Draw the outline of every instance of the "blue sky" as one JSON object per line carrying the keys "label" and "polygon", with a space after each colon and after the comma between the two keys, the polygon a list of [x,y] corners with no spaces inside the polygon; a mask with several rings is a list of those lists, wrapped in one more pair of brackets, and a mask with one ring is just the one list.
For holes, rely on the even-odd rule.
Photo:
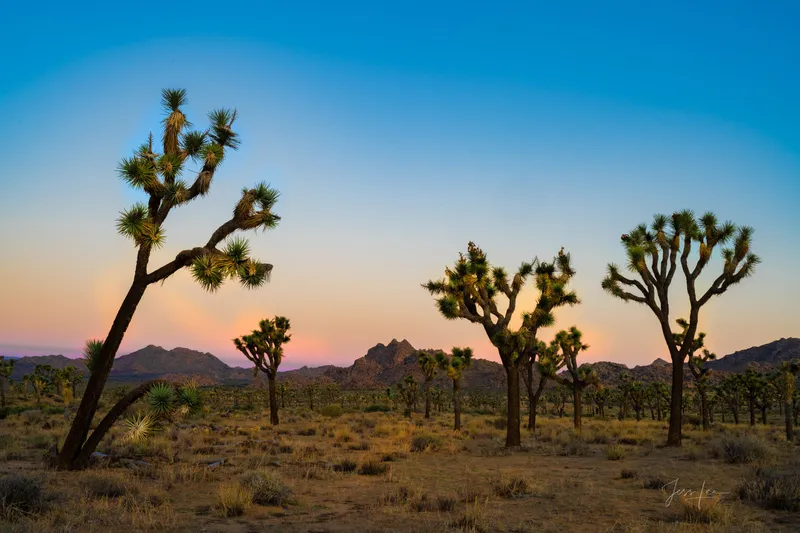
{"label": "blue sky", "polygon": [[276,265],[271,285],[253,294],[231,286],[214,295],[203,294],[184,273],[148,291],[122,351],[151,343],[207,350],[239,363],[229,342],[267,314],[290,315],[297,334],[286,364],[348,363],[375,343],[403,337],[419,347],[475,346],[480,357],[496,358],[479,328],[443,321],[418,283],[437,276],[474,239],[496,263],[512,267],[537,255],[546,259],[564,246],[574,254],[583,304],[559,315],[558,327],[580,326],[594,349],[588,357],[641,365],[665,354],[654,319],[647,310],[614,300],[598,288],[606,263],[624,259],[618,236],[658,212],[690,208],[756,227],[755,250],[765,259],[756,276],[709,305],[702,318],[714,350],[721,354],[784,336],[799,336],[800,285],[796,279],[800,149],[799,7],[792,3],[719,2],[523,4],[496,7],[475,3],[408,3],[393,7],[372,3],[264,3],[254,6],[193,3],[190,9],[140,1],[134,5],[16,5],[6,9],[2,46],[9,51],[0,78],[0,109],[7,123],[0,221],[9,230],[0,239],[10,258],[2,263],[0,351],[40,353],[43,346],[75,354],[86,337],[104,335],[129,280],[133,248],[114,232],[115,213],[137,199],[115,176],[115,164],[159,124],[158,92],[164,87],[186,87],[189,119],[201,125],[208,109],[236,105],[244,145],[224,165],[209,197],[177,211],[167,223],[168,246],[153,265],[206,237],[228,211],[241,187],[265,179],[283,191],[278,211],[285,219],[275,232],[250,236],[256,255]]}

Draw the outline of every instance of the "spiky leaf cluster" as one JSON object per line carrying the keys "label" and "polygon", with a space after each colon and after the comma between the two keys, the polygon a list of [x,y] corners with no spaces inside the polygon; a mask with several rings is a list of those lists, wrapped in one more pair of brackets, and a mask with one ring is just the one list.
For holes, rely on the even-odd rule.
{"label": "spiky leaf cluster", "polygon": [[473,359],[473,350],[469,347],[464,348],[458,347],[453,347],[450,357],[442,351],[437,351],[435,355],[435,359],[438,366],[447,373],[448,377],[456,383],[460,381],[464,371],[470,367]]}
{"label": "spiky leaf cluster", "polygon": [[155,434],[159,428],[158,417],[153,413],[144,411],[140,411],[124,420],[124,425],[126,429],[124,440],[133,443],[140,443],[145,441]]}
{"label": "spiky leaf cluster", "polygon": [[234,346],[249,360],[254,364],[257,369],[262,371],[271,379],[275,378],[284,353],[283,345],[291,341],[291,336],[288,332],[290,328],[290,322],[288,318],[281,316],[277,316],[272,319],[264,319],[259,322],[259,328],[248,335],[233,339]]}

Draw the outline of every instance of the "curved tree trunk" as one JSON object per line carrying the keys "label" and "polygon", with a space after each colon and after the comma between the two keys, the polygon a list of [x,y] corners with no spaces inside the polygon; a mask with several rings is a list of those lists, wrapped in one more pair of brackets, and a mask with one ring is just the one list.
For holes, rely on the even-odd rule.
{"label": "curved tree trunk", "polygon": [[517,368],[512,366],[506,369],[507,385],[507,433],[505,447],[515,447],[521,445],[520,422],[520,403],[519,374]]}
{"label": "curved tree trunk", "polygon": [[270,423],[273,425],[279,425],[278,408],[278,404],[276,392],[276,386],[275,379],[274,375],[268,375],[268,389],[269,393],[270,415]]}
{"label": "curved tree trunk", "polygon": [[100,443],[106,434],[116,421],[126,410],[130,406],[147,393],[155,384],[164,382],[161,380],[153,380],[142,384],[132,390],[116,403],[101,421],[91,435],[82,446],[80,451],[73,461],[70,470],[83,469],[87,467],[92,454]]}
{"label": "curved tree trunk", "polygon": [[683,386],[683,358],[679,355],[672,356],[672,382],[671,395],[670,416],[667,442],[667,446],[678,447],[682,446],[682,408]]}
{"label": "curved tree trunk", "polygon": [[78,409],[58,458],[56,466],[61,469],[84,468],[78,464],[79,458],[88,457],[91,453],[82,453],[90,429],[92,421],[96,413],[99,401],[113,364],[115,356],[136,309],[147,287],[145,282],[134,280],[117,314],[104,343],[96,364],[92,370]]}

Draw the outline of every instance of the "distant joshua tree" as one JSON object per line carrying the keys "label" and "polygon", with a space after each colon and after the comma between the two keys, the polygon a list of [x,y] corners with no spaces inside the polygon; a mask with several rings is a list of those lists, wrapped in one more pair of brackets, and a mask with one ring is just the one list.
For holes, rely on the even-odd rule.
{"label": "distant joshua tree", "polygon": [[795,359],[791,361],[786,361],[781,364],[778,370],[778,386],[782,388],[784,403],[785,429],[787,441],[792,441],[794,436],[793,421],[793,400],[795,393],[797,375],[800,374],[800,359]]}
{"label": "distant joshua tree", "polygon": [[438,368],[436,357],[435,355],[420,349],[417,353],[417,362],[423,374],[424,380],[425,406],[425,412],[424,419],[430,419],[431,399],[431,392],[430,385],[432,381],[436,376]]}
{"label": "distant joshua tree", "polygon": [[[716,359],[716,355],[710,352],[704,345],[706,334],[703,332],[699,332],[692,341],[688,353],[688,365],[691,373],[695,381],[699,397],[703,431],[708,431],[710,423],[708,403],[708,381],[710,377],[711,369],[705,364]],[[676,322],[681,328],[681,333],[672,333],[677,347],[682,350],[687,341],[687,334],[689,327],[689,322],[682,318],[676,319]],[[702,349],[701,353],[697,355],[697,351]]]}
{"label": "distant joshua tree", "polygon": [[397,386],[398,391],[406,406],[404,413],[408,418],[412,418],[412,413],[415,409],[419,387],[411,374],[405,376],[404,380],[398,383]]}
{"label": "distant joshua tree", "polygon": [[454,429],[454,431],[460,431],[461,427],[461,412],[460,381],[463,375],[463,372],[471,366],[473,355],[472,349],[468,347],[464,348],[454,347],[452,351],[452,355],[448,357],[444,352],[436,352],[436,360],[439,368],[445,370],[448,376],[452,380],[453,386]]}
{"label": "distant joshua tree", "polygon": [[561,384],[571,389],[573,397],[573,415],[574,429],[580,431],[582,427],[582,393],[589,385],[595,385],[599,383],[597,374],[591,365],[585,364],[578,366],[577,361],[577,355],[581,352],[586,350],[590,347],[582,342],[582,334],[574,325],[569,331],[563,330],[558,332],[551,344],[561,350],[561,355],[570,377],[561,376],[554,372],[549,376]]}
{"label": "distant joshua tree", "polygon": [[[227,278],[237,278],[244,287],[255,288],[262,286],[268,278],[273,266],[250,258],[248,242],[240,238],[229,239],[221,250],[219,245],[238,231],[274,228],[280,219],[273,211],[279,192],[263,183],[249,189],[245,188],[229,219],[220,225],[203,245],[181,251],[171,261],[156,269],[149,269],[151,252],[165,243],[164,223],[172,210],[208,193],[217,169],[229,150],[235,150],[240,144],[239,135],[232,129],[237,115],[235,110],[219,109],[209,113],[210,127],[203,131],[188,130],[191,126],[182,110],[186,100],[186,90],[162,90],[162,105],[166,115],[162,123],[161,150],[156,146],[152,135],[128,158],[122,160],[118,167],[123,181],[147,195],[147,203],[138,203],[121,213],[117,223],[118,232],[132,240],[138,251],[132,283],[116,315],[105,340],[90,341],[87,351],[90,374],[82,399],[55,465],[61,469],[81,469],[87,466],[90,456],[112,425],[127,408],[146,393],[155,383],[148,382],[132,390],[98,422],[94,431],[89,433],[116,354],[141,299],[149,286],[165,280],[183,268],[190,268],[194,279],[205,289],[212,292],[217,290]],[[197,164],[196,176],[191,184],[180,178],[190,161]]]}
{"label": "distant joshua tree", "polygon": [[259,322],[259,327],[250,334],[232,340],[235,346],[255,367],[254,373],[260,371],[267,375],[268,383],[270,414],[270,424],[279,425],[276,379],[279,366],[283,358],[283,345],[291,340],[291,335],[287,333],[290,328],[290,322],[287,317],[277,316],[272,319],[264,319]]}
{"label": "distant joshua tree", "polygon": [[[683,367],[692,350],[692,343],[678,344],[671,329],[669,292],[671,284],[679,264],[685,278],[689,311],[688,326],[685,330],[685,338],[694,339],[697,331],[701,308],[714,296],[723,294],[727,289],[753,274],[760,259],[749,250],[754,229],[746,226],[738,227],[730,221],[720,225],[714,213],[707,213],[698,219],[692,211],[684,210],[669,217],[660,214],[655,216],[652,225],[641,224],[630,233],[622,235],[621,240],[626,252],[628,269],[641,279],[625,277],[617,264],[608,264],[608,273],[601,286],[614,296],[627,302],[631,301],[647,305],[657,318],[671,357],[673,370],[669,429],[667,439],[667,446],[681,446],[682,434]],[[698,292],[696,284],[698,278],[709,263],[716,248],[732,241],[732,247],[722,249],[723,266],[722,271],[704,292]],[[696,244],[698,256],[693,265],[688,261]]]}
{"label": "distant joshua tree", "polygon": [[0,408],[5,409],[6,407],[6,391],[9,380],[14,368],[15,360],[13,359],[0,356]]}
{"label": "distant joshua tree", "polygon": [[[522,263],[514,277],[510,280],[504,268],[491,266],[484,252],[471,241],[466,256],[461,254],[453,267],[445,268],[445,278],[426,282],[423,287],[436,297],[439,311],[447,319],[464,319],[482,326],[489,339],[497,349],[506,372],[507,384],[507,424],[506,447],[521,446],[519,369],[525,367],[530,357],[535,357],[538,328],[552,325],[556,321],[553,312],[556,308],[566,305],[573,305],[579,302],[576,293],[567,290],[567,285],[575,273],[571,266],[570,255],[561,251],[552,263],[535,261]],[[519,293],[531,275],[535,275],[536,286],[540,294],[534,311],[523,313],[521,326],[515,332],[509,328],[515,312]],[[507,299],[508,304],[504,312],[499,311],[497,299],[501,295]]]}

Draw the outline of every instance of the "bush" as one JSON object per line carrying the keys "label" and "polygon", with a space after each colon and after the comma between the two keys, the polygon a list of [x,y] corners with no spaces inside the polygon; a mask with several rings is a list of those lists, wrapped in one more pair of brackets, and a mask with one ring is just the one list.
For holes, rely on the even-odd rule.
{"label": "bush", "polygon": [[436,450],[440,448],[442,443],[442,438],[434,434],[421,432],[413,435],[410,446],[410,452],[423,452],[428,449],[432,450]]}
{"label": "bush", "polygon": [[363,410],[368,413],[377,412],[389,412],[390,410],[388,406],[378,404],[375,404],[368,406]]}
{"label": "bush", "polygon": [[495,491],[498,496],[505,498],[520,498],[529,495],[533,492],[531,487],[525,478],[513,477],[508,479],[502,479],[495,482]]}
{"label": "bush", "polygon": [[769,451],[766,444],[760,439],[754,436],[748,435],[743,435],[739,436],[725,436],[719,441],[712,446],[710,452],[713,457],[723,459],[725,462],[735,464],[745,464],[766,458]]}
{"label": "bush", "polygon": [[219,488],[216,508],[223,517],[241,516],[252,504],[253,495],[247,488],[240,484],[222,484]]}
{"label": "bush", "polygon": [[606,449],[606,455],[608,460],[615,461],[620,460],[624,458],[626,454],[626,450],[622,445],[615,444],[609,445]]}
{"label": "bush", "polygon": [[379,475],[385,473],[388,469],[388,465],[383,463],[371,460],[366,462],[362,464],[358,472],[359,475]]}
{"label": "bush", "polygon": [[97,498],[118,498],[123,496],[128,493],[128,488],[123,478],[117,475],[109,474],[92,473],[85,476],[80,480],[80,485],[89,496]]}
{"label": "bush", "polygon": [[7,519],[14,519],[21,515],[41,512],[44,506],[44,499],[43,484],[41,480],[25,475],[13,474],[0,477],[0,517]]}
{"label": "bush", "polygon": [[355,471],[357,468],[357,463],[349,459],[343,459],[343,460],[333,465],[333,470],[336,472],[340,472],[347,473]]}
{"label": "bush", "polygon": [[342,407],[337,404],[328,404],[330,405],[323,406],[320,411],[322,415],[327,417],[334,418],[338,417],[342,415]]}
{"label": "bush", "polygon": [[291,501],[292,492],[289,488],[285,486],[282,480],[270,472],[264,472],[252,471],[244,474],[240,479],[240,484],[249,490],[252,496],[252,502],[260,505],[283,506]]}
{"label": "bush", "polygon": [[773,470],[757,469],[746,479],[740,485],[736,490],[741,499],[754,502],[765,508],[783,510],[791,512],[800,512],[800,473],[796,472],[780,474]]}
{"label": "bush", "polygon": [[621,479],[634,479],[638,477],[638,473],[636,470],[628,469],[623,469],[620,474]]}
{"label": "bush", "polygon": [[297,434],[300,436],[312,436],[316,435],[316,428],[312,427],[308,427],[308,428],[298,430]]}

